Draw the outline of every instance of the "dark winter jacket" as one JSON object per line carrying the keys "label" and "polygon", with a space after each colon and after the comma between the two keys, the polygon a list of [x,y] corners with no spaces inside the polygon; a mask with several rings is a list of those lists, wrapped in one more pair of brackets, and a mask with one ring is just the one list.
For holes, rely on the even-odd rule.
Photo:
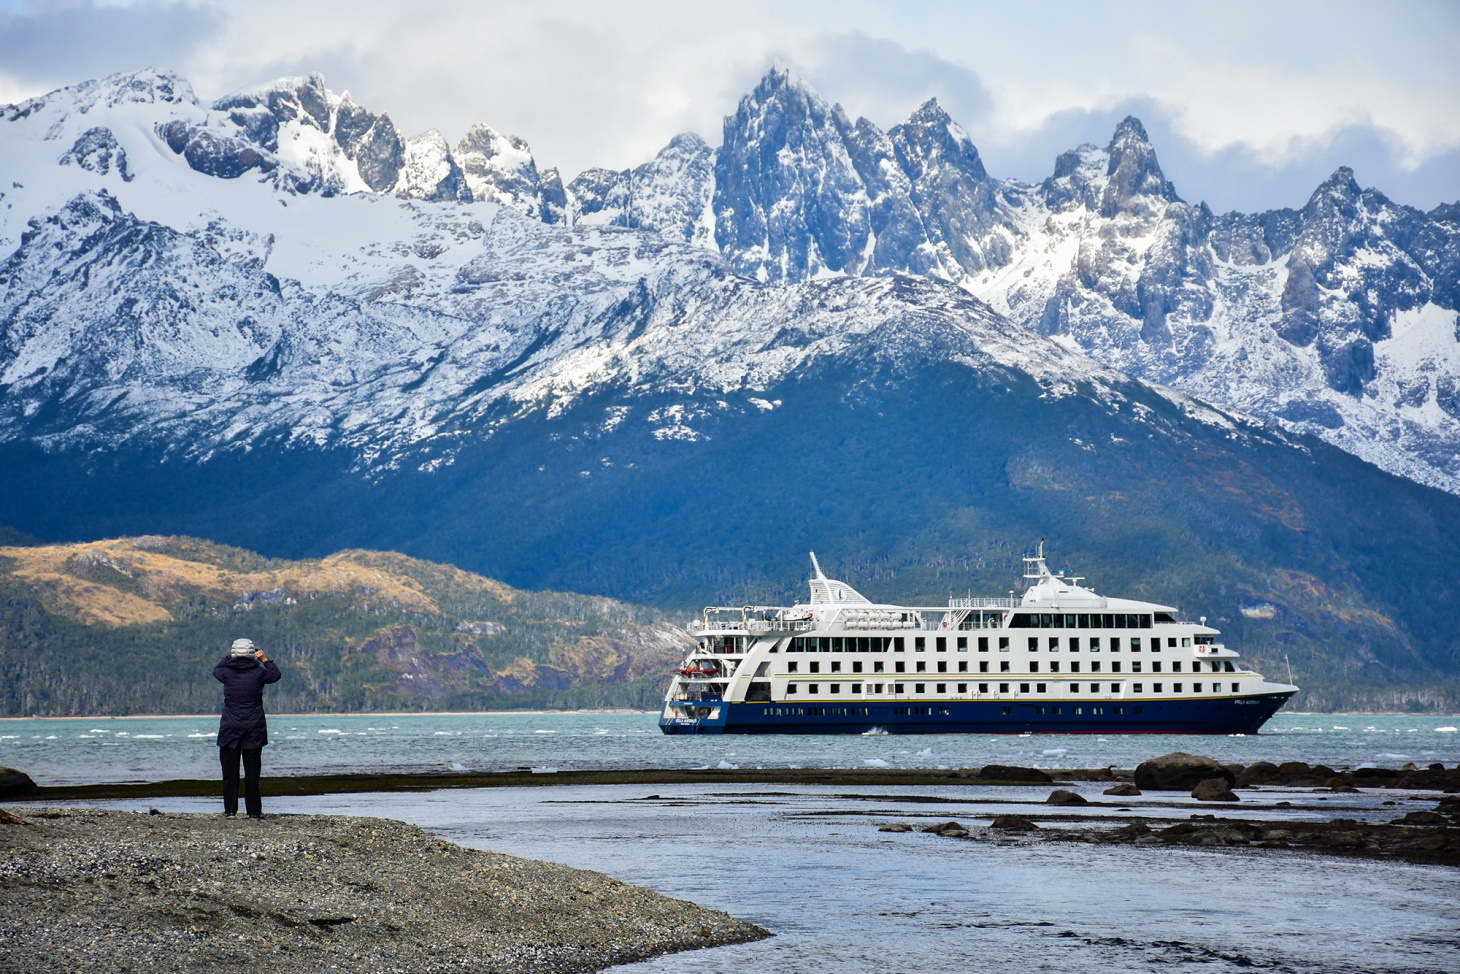
{"label": "dark winter jacket", "polygon": [[263,686],[280,680],[282,674],[274,662],[261,662],[253,656],[236,657],[230,656],[224,658],[213,670],[213,677],[224,684],[224,702],[217,743],[221,747],[260,748],[268,744],[267,724],[263,704]]}

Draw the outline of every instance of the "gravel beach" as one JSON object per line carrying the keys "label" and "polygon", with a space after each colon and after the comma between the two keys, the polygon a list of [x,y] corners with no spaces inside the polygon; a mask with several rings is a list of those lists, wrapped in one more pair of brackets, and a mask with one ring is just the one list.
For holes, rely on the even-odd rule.
{"label": "gravel beach", "polygon": [[0,972],[19,974],[248,970],[266,972],[582,972],[675,951],[762,939],[769,932],[721,913],[584,870],[458,847],[396,820],[332,816],[272,815],[258,821],[214,815],[151,814],[108,810],[22,807],[0,816]]}

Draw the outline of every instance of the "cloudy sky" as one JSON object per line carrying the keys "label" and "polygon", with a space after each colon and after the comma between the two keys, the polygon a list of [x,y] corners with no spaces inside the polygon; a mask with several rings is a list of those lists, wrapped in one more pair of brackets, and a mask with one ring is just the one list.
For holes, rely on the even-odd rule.
{"label": "cloudy sky", "polygon": [[1460,2],[1223,2],[1219,4],[826,0],[721,0],[713,3],[595,0],[413,0],[201,2],[197,0],[0,0],[0,102],[11,102],[88,78],[155,65],[181,72],[204,100],[283,75],[322,71],[330,87],[391,116],[408,135],[436,127],[453,142],[475,121],[527,138],[541,166],[558,166],[567,178],[590,166],[626,167],[642,162],[678,132],[692,129],[718,145],[723,118],[771,64],[786,65],[850,113],[889,127],[935,96],[971,134],[992,174],[1034,181],[1047,175],[1058,152],[1082,142],[1105,143],[1119,118],[1134,113],[1145,122],[1165,169],[1184,199],[1208,201],[1216,211],[1302,205],[1317,183],[1339,165],[1353,166],[1361,183],[1423,209],[1460,196]]}

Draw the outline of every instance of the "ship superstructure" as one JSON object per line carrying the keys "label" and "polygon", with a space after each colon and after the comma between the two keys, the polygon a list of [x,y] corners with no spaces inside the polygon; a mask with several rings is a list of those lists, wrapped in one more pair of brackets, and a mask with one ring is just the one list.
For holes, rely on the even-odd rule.
{"label": "ship superstructure", "polygon": [[825,577],[813,552],[809,602],[788,606],[707,607],[692,629],[698,646],[675,672],[659,722],[664,733],[1024,733],[1254,733],[1298,690],[1295,686],[1271,682],[1245,664],[1204,621],[1182,621],[1175,607],[1098,595],[1075,577],[1049,571],[1041,543],[1035,555],[1024,558],[1029,586],[1022,597],[950,599],[945,607],[917,607],[874,603],[846,583]]}

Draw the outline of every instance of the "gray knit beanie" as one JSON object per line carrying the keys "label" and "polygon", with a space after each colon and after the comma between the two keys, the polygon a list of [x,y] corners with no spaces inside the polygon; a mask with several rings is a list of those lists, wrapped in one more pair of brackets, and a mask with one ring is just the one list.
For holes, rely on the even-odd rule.
{"label": "gray knit beanie", "polygon": [[251,640],[244,638],[240,638],[233,642],[231,648],[231,655],[235,657],[250,656],[254,655],[255,651],[255,647]]}

